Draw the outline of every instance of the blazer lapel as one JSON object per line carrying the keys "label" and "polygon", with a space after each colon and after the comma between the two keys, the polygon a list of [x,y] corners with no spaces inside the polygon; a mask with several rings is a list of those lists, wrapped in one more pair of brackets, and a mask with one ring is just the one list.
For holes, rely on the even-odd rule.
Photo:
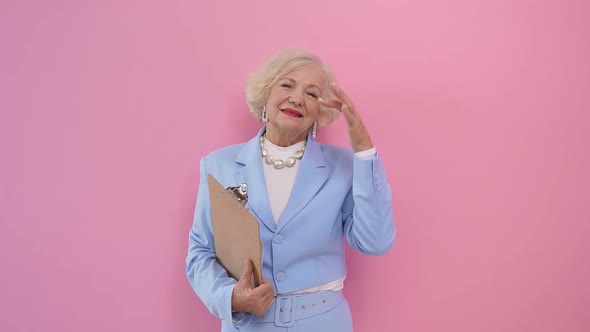
{"label": "blazer lapel", "polygon": [[278,232],[288,224],[309,202],[316,194],[324,184],[328,178],[328,174],[320,144],[317,143],[308,135],[305,152],[300,164],[289,200],[279,219],[276,231]]}
{"label": "blazer lapel", "polygon": [[265,128],[263,128],[256,137],[246,143],[236,158],[236,163],[243,165],[234,175],[238,183],[245,182],[248,186],[248,200],[247,204],[262,223],[272,231],[276,230],[276,224],[270,208],[269,203],[263,169],[259,138]]}

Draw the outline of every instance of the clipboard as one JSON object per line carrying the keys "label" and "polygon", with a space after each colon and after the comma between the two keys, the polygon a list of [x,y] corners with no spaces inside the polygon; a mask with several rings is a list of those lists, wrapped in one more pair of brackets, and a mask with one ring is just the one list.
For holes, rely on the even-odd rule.
{"label": "clipboard", "polygon": [[245,265],[245,260],[249,258],[253,261],[252,281],[252,287],[258,287],[262,282],[262,245],[259,233],[259,225],[257,219],[227,190],[210,174],[208,174],[208,179],[211,209],[211,213],[216,257],[221,266],[228,272],[229,276],[237,280],[242,276]]}

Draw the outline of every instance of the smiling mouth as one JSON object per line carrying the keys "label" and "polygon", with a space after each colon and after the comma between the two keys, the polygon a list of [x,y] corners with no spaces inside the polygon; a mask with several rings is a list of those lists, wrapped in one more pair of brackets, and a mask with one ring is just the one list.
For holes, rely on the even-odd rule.
{"label": "smiling mouth", "polygon": [[292,109],[288,109],[288,108],[286,109],[282,109],[282,112],[287,115],[293,117],[299,118],[303,117],[303,114],[300,112]]}

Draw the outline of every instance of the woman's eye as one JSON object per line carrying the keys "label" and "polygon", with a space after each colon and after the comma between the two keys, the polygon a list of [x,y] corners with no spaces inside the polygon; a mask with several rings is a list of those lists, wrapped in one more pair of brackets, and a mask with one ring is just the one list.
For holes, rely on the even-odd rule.
{"label": "woman's eye", "polygon": [[284,83],[280,85],[282,86],[281,87],[287,88],[291,88],[292,86],[290,84]]}
{"label": "woman's eye", "polygon": [[317,94],[313,92],[308,92],[307,94],[312,97],[315,98],[317,98]]}

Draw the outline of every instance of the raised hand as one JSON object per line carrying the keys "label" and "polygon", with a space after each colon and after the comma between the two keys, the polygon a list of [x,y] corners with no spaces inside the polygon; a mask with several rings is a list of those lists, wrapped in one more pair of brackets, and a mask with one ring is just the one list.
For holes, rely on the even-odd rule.
{"label": "raised hand", "polygon": [[337,99],[327,100],[319,99],[320,104],[326,107],[334,108],[340,111],[344,116],[347,123],[350,142],[352,148],[355,153],[373,148],[374,147],[369,134],[364,125],[360,116],[356,111],[352,102],[340,86],[336,85],[336,83],[332,82],[329,87]]}
{"label": "raised hand", "polygon": [[269,280],[263,277],[262,284],[256,288],[252,288],[251,282],[253,265],[252,261],[248,259],[242,275],[240,279],[233,289],[232,298],[232,310],[253,313],[263,318],[265,312],[269,309],[274,302],[274,289]]}

